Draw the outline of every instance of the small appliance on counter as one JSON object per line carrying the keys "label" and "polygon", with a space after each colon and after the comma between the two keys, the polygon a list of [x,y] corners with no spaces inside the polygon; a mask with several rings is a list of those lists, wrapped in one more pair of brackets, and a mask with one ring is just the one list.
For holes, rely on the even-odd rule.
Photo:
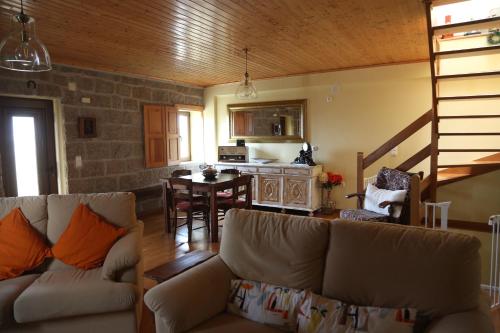
{"label": "small appliance on counter", "polygon": [[219,146],[218,149],[218,162],[232,163],[230,162],[237,163],[249,163],[248,152],[248,147],[244,146]]}

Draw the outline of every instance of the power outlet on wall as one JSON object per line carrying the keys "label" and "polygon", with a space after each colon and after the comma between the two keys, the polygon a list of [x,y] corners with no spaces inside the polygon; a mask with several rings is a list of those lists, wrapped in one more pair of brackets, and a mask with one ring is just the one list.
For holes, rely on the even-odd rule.
{"label": "power outlet on wall", "polygon": [[79,155],[75,157],[75,167],[78,169],[82,168],[83,164],[82,161],[82,157]]}

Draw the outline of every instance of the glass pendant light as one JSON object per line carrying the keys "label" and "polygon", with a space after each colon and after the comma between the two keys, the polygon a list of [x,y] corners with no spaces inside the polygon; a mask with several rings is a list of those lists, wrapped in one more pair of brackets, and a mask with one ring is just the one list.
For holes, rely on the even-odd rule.
{"label": "glass pendant light", "polygon": [[236,90],[235,95],[237,98],[242,99],[253,99],[257,97],[257,92],[255,87],[249,76],[248,71],[248,48],[244,48],[245,54],[245,72],[243,80],[240,82]]}
{"label": "glass pendant light", "polygon": [[11,70],[19,71],[34,72],[47,71],[52,69],[49,53],[43,43],[37,39],[35,32],[35,20],[24,13],[23,2],[21,1],[21,12],[13,16],[11,22],[11,32],[0,43],[0,67]]}

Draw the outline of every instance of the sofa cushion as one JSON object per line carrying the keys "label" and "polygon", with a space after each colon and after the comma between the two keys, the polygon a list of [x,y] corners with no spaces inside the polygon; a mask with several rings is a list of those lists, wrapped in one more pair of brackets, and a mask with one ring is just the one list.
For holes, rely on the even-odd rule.
{"label": "sofa cushion", "polygon": [[34,282],[39,275],[37,274],[29,274],[31,275],[26,275],[15,278],[0,281],[0,328],[8,325],[15,322],[14,320],[13,305],[15,300],[28,286]]}
{"label": "sofa cushion", "polygon": [[125,228],[119,228],[110,224],[104,219],[89,209],[86,205],[80,204],[75,210],[72,216],[70,223],[57,242],[52,248],[52,252],[54,256],[65,263],[81,269],[91,269],[101,266],[106,256],[118,238],[122,236],[127,232]]}
{"label": "sofa cushion", "polygon": [[101,279],[101,268],[87,271],[81,270],[49,271],[42,274],[37,280],[21,293],[14,303],[14,318],[19,323],[32,322],[72,316],[105,313],[133,309],[137,296],[134,285],[127,283],[119,283]]}
{"label": "sofa cushion", "polygon": [[227,306],[227,312],[240,316],[247,319],[276,327],[284,331],[295,332],[297,317],[297,311],[306,298],[309,292],[305,290],[290,288],[263,283],[255,281],[235,279],[231,281],[231,288],[230,295]]}
{"label": "sofa cushion", "polygon": [[394,309],[374,307],[366,307],[351,305],[335,300],[311,293],[307,297],[300,307],[297,323],[298,328],[295,332],[302,333],[342,333],[346,332],[355,333],[384,333],[388,332],[393,333],[410,333],[414,332],[417,319],[417,310],[404,308],[402,309]]}
{"label": "sofa cushion", "polygon": [[44,262],[45,258],[51,256],[50,248],[46,245],[44,237],[36,230],[31,225],[24,216],[20,208],[16,208],[8,215],[0,220],[0,280],[12,278],[19,276],[24,272],[31,270],[39,266]]}
{"label": "sofa cushion", "polygon": [[478,251],[480,244],[478,239],[464,234],[382,223],[342,221],[337,219],[331,223],[330,234],[330,244],[326,261],[323,294],[328,297],[338,299],[351,304],[367,305],[392,308],[413,307],[427,315],[438,316],[477,308],[480,283],[480,259]]}
{"label": "sofa cushion", "polygon": [[35,229],[43,235],[45,236],[47,232],[47,196],[41,195],[42,196],[26,197],[14,197],[0,198],[0,219],[4,218],[7,215],[15,208],[20,208],[26,218]]}
{"label": "sofa cushion", "polygon": [[48,215],[49,221],[47,231],[47,236],[52,245],[55,244],[68,225],[74,211],[80,203],[88,205],[89,208],[115,226],[129,228],[136,225],[137,222],[135,214],[135,196],[131,193],[104,193],[100,194],[84,194],[62,195],[49,195],[47,200],[48,206]]}
{"label": "sofa cushion", "polygon": [[187,332],[196,333],[232,333],[236,332],[241,333],[252,333],[256,332],[263,333],[271,333],[284,332],[276,328],[255,322],[234,315],[222,313],[216,316]]}
{"label": "sofa cushion", "polygon": [[234,274],[244,279],[267,282],[267,283],[301,289],[309,288],[318,293],[321,289],[325,256],[328,244],[329,223],[321,219],[257,211],[232,209],[225,216],[220,252],[220,256]]}

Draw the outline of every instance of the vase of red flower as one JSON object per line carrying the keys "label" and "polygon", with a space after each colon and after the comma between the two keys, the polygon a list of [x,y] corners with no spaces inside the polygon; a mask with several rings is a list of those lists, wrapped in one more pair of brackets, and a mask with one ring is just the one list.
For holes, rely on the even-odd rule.
{"label": "vase of red flower", "polygon": [[334,200],[332,200],[331,193],[334,188],[339,186],[343,184],[344,180],[342,175],[337,173],[329,172],[325,172],[320,176],[320,180],[322,184],[322,188],[326,191],[326,198],[324,198],[323,203],[322,212],[325,214],[331,214],[335,210],[336,204]]}

